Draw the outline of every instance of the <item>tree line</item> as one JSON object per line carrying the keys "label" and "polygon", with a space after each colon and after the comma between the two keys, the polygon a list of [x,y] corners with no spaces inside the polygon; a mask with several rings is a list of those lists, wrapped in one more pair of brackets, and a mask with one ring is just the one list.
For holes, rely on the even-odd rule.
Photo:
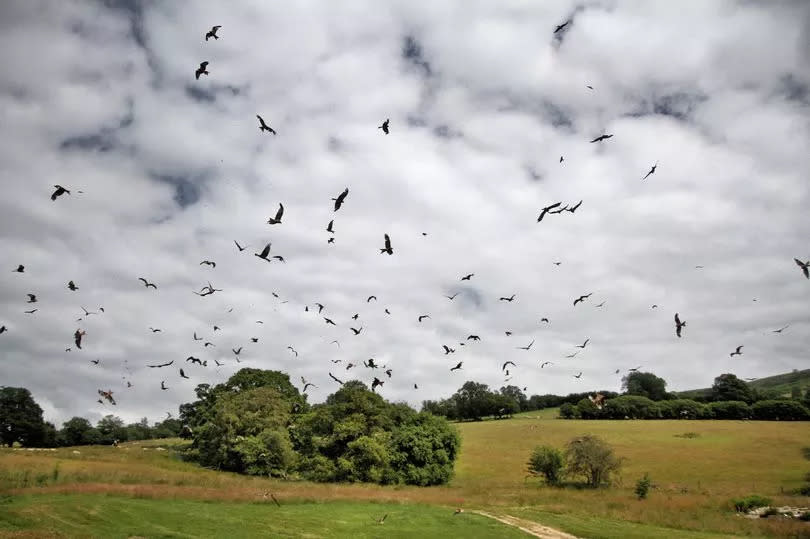
{"label": "tree line", "polygon": [[74,417],[64,422],[59,430],[52,422],[44,421],[42,408],[37,404],[29,390],[24,388],[4,387],[0,389],[0,446],[10,446],[16,443],[26,447],[53,447],[100,444],[109,445],[116,440],[120,442],[175,437],[179,435],[182,427],[180,420],[169,418],[151,425],[145,416],[138,422],[127,424],[120,418],[110,414],[99,420],[95,426],[87,419],[80,417]]}

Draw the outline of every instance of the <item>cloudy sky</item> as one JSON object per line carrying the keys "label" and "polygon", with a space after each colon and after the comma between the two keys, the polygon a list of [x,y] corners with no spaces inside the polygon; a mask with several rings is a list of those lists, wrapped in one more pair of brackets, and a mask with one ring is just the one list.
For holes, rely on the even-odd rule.
{"label": "cloudy sky", "polygon": [[[671,390],[707,386],[721,372],[756,378],[810,366],[810,284],[792,258],[810,259],[810,8],[804,1],[435,1],[168,2],[10,0],[0,4],[0,260],[0,384],[30,388],[49,420],[59,423],[74,415],[159,419],[193,397],[195,384],[220,382],[241,367],[274,368],[313,382],[309,402],[318,402],[338,387],[328,372],[343,380],[384,378],[383,396],[412,403],[449,396],[467,379],[504,386],[503,361],[512,360],[511,381],[531,394],[618,388],[625,369],[641,366],[667,379]],[[578,210],[537,218],[543,206],[583,200]],[[266,243],[287,261],[268,263],[253,256]],[[392,369],[392,379],[361,365],[371,357]],[[99,388],[113,390],[118,406],[97,404]],[[282,225],[266,224],[281,202],[285,208]],[[674,335],[674,313],[688,323],[680,340]],[[394,256],[379,253],[385,232],[392,238]],[[209,282],[223,291],[204,297],[193,295]],[[331,201],[346,187],[350,193],[337,213]],[[257,112],[279,133],[260,133]],[[195,81],[194,70],[205,59],[210,74]],[[72,190],[53,203],[54,183]],[[86,332],[81,351],[72,342],[78,328]],[[184,362],[189,355],[208,361],[207,367]],[[203,37],[216,23],[219,40]],[[615,136],[596,144],[588,141],[604,133]],[[376,128],[390,117],[390,135]],[[334,218],[334,244],[325,227]],[[139,276],[159,286],[146,290]],[[174,360],[170,368],[145,367]],[[728,356],[740,344],[744,355]]]}

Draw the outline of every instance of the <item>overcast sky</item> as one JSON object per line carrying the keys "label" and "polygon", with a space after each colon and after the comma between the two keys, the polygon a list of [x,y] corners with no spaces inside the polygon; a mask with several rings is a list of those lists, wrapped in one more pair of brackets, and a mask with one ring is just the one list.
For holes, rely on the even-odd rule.
{"label": "overcast sky", "polygon": [[[168,2],[11,0],[0,3],[0,326],[0,385],[29,387],[51,421],[59,424],[73,415],[160,419],[192,399],[195,384],[221,382],[241,367],[277,369],[312,382],[309,402],[319,402],[339,386],[328,377],[386,380],[380,394],[418,406],[422,400],[447,397],[468,380],[527,388],[528,395],[618,388],[626,369],[639,366],[665,378],[673,390],[707,386],[722,372],[754,378],[810,366],[810,283],[792,259],[810,260],[810,6],[804,1],[431,1]],[[538,224],[539,209],[556,202],[571,206],[583,200],[576,212],[548,215]],[[253,257],[267,242],[287,263]],[[97,389],[112,389],[118,406],[97,404]],[[361,365],[371,357],[392,369],[392,378]],[[282,225],[267,225],[281,201],[285,208]],[[193,295],[209,282],[223,291],[204,297]],[[347,188],[350,194],[336,213],[331,199]],[[381,254],[384,232],[391,236],[394,255]],[[675,336],[674,313],[687,322],[680,339]],[[211,74],[195,80],[194,71],[204,59]],[[257,112],[278,134],[259,132]],[[51,202],[54,183],[72,191]],[[77,328],[86,331],[81,351],[72,342]],[[208,361],[207,368],[185,362],[188,355]],[[513,360],[509,383],[500,365]],[[145,367],[173,360],[175,365],[158,370]],[[203,39],[216,23],[219,39]],[[390,135],[376,128],[390,117]],[[334,244],[325,227],[334,218]],[[159,286],[147,290],[139,276]],[[590,144],[601,133],[614,137]]]}

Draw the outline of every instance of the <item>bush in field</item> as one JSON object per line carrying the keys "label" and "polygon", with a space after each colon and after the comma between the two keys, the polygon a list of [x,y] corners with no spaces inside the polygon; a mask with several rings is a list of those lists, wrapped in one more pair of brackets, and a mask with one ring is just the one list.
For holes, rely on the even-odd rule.
{"label": "bush in field", "polygon": [[746,403],[742,401],[720,401],[716,402],[708,403],[708,407],[714,419],[746,419],[751,417],[751,407]]}
{"label": "bush in field", "polygon": [[792,400],[766,400],[754,403],[751,408],[754,419],[765,420],[779,420],[786,421],[806,420],[810,419],[810,411],[798,401]]}
{"label": "bush in field", "polygon": [[579,411],[576,406],[570,403],[563,403],[559,409],[559,414],[560,418],[567,419],[575,419],[579,417]]}
{"label": "bush in field", "polygon": [[673,400],[658,401],[657,406],[660,417],[664,419],[703,419],[706,415],[706,406],[693,400],[687,399],[677,399]]}
{"label": "bush in field", "polygon": [[745,497],[732,499],[731,502],[734,507],[735,511],[743,513],[761,507],[769,506],[772,502],[771,499],[758,495],[754,494]]}
{"label": "bush in field", "polygon": [[634,492],[639,500],[646,499],[649,491],[651,487],[652,483],[647,473],[645,473],[643,477],[636,482],[635,488]]}
{"label": "bush in field", "polygon": [[613,419],[623,419],[626,417],[633,419],[655,419],[659,418],[659,411],[657,403],[646,397],[637,396],[623,395],[606,401],[603,407],[603,415],[608,418]]}
{"label": "bush in field", "polygon": [[588,398],[583,398],[576,405],[578,417],[582,419],[599,419],[603,414],[603,410],[599,408]]}
{"label": "bush in field", "polygon": [[532,453],[528,463],[528,470],[530,474],[543,477],[547,484],[555,486],[560,485],[564,473],[565,463],[565,458],[563,452],[558,449],[547,446],[537,446]]}
{"label": "bush in field", "polygon": [[587,435],[573,439],[569,442],[566,449],[567,471],[570,475],[584,477],[588,485],[594,488],[611,483],[611,475],[620,470],[622,462],[615,454],[612,447],[605,441],[598,437],[591,435]]}

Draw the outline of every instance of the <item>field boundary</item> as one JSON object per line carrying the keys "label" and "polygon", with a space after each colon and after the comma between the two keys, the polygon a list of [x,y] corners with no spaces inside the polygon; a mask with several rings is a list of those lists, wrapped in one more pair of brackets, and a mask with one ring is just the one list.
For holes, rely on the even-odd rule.
{"label": "field boundary", "polygon": [[561,531],[535,522],[507,515],[494,515],[484,511],[476,510],[470,512],[496,520],[504,524],[518,529],[535,537],[543,539],[579,539],[575,536]]}

